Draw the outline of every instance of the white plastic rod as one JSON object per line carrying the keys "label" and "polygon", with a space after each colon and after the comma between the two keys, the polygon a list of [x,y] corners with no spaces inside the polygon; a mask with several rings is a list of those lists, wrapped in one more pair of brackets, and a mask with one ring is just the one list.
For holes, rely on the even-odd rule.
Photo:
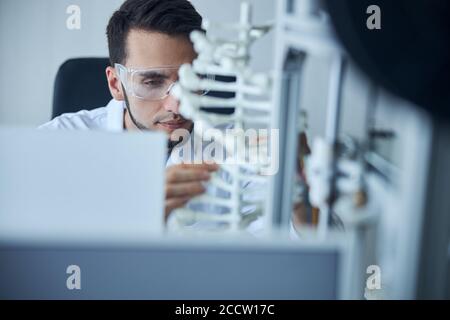
{"label": "white plastic rod", "polygon": [[330,177],[328,177],[329,187],[327,204],[323,206],[319,218],[319,223],[318,230],[319,238],[324,239],[326,238],[328,231],[328,227],[333,208],[333,199],[329,199],[334,197],[336,185],[336,161],[335,149],[337,142],[339,129],[341,106],[341,97],[344,67],[345,62],[343,56],[337,53],[333,58],[330,74],[330,78],[328,94],[327,113],[325,135],[326,143],[331,150],[330,158],[327,162],[328,168],[324,171],[330,173]]}

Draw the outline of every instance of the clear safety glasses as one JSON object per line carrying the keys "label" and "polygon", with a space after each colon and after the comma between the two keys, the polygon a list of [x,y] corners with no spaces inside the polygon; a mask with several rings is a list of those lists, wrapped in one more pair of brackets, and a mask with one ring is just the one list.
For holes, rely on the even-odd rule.
{"label": "clear safety glasses", "polygon": [[[115,64],[115,67],[118,73],[120,80],[128,94],[143,100],[152,101],[165,99],[170,93],[170,91],[178,79],[178,71],[181,66],[170,66],[145,69],[130,69],[120,64]],[[208,92],[202,89],[202,91],[195,92],[200,95],[204,95]],[[210,76],[199,75],[199,78],[206,78],[210,79]]]}

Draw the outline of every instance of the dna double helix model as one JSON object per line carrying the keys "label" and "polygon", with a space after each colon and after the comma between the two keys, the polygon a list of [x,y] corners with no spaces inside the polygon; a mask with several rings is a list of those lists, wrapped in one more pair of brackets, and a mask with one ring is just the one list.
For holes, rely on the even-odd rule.
{"label": "dna double helix model", "polygon": [[[253,72],[250,67],[250,49],[253,43],[265,35],[271,28],[271,24],[255,26],[251,21],[251,6],[247,3],[241,3],[240,23],[228,24],[213,23],[205,20],[202,27],[207,32],[195,31],[191,33],[190,38],[198,55],[192,64],[184,64],[179,71],[179,81],[171,91],[180,102],[180,113],[185,117],[194,121],[194,128],[191,134],[194,140],[205,140],[205,135],[214,136],[215,155],[222,151],[226,160],[219,164],[221,169],[213,174],[207,186],[207,192],[191,200],[184,208],[176,209],[173,213],[176,228],[202,224],[214,226],[212,230],[241,230],[264,215],[266,197],[264,184],[268,183],[268,173],[273,155],[268,153],[274,146],[269,146],[269,133],[272,109],[272,78],[270,73],[261,73]],[[231,33],[234,37],[230,39],[215,35],[217,31]],[[215,109],[229,112],[211,112]]]}

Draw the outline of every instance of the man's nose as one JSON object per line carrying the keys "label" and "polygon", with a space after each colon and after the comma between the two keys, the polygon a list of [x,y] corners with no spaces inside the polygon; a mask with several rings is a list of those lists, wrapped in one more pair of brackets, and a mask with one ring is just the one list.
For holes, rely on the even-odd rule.
{"label": "man's nose", "polygon": [[179,114],[179,106],[180,104],[178,99],[169,94],[164,100],[163,103],[164,109],[167,111],[172,112],[176,114]]}

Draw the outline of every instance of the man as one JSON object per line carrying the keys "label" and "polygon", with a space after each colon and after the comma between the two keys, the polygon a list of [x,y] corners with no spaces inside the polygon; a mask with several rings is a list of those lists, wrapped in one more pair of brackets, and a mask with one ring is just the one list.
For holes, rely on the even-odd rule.
{"label": "man", "polygon": [[[177,139],[173,138],[171,134],[178,129],[192,130],[193,123],[179,114],[179,102],[168,93],[177,79],[179,66],[185,63],[190,63],[197,57],[188,35],[195,30],[201,30],[202,18],[188,0],[127,0],[112,16],[107,27],[107,34],[111,66],[107,67],[106,74],[109,88],[113,98],[107,106],[88,111],[61,115],[39,128],[66,129],[107,130],[115,131],[130,130],[157,130],[166,132],[169,137],[169,150],[177,143]],[[176,208],[182,207],[192,198],[205,192],[204,182],[209,180],[211,173],[218,170],[217,164],[186,164],[168,165],[166,169],[165,208],[165,219]]]}
{"label": "man", "polygon": [[[177,79],[178,67],[185,63],[190,63],[197,57],[189,38],[190,31],[201,30],[202,18],[188,0],[127,0],[112,16],[107,27],[108,42],[111,65],[106,70],[108,85],[113,98],[107,106],[89,111],[61,115],[39,128],[103,130],[157,130],[164,131],[170,136],[173,131],[181,128],[192,130],[193,122],[182,117],[179,112],[179,103],[169,93],[170,87]],[[210,173],[218,169],[218,165],[208,164],[179,164],[166,167],[166,188],[165,211],[166,218],[173,209],[184,206],[189,200],[205,191],[202,182],[209,180]],[[122,83],[116,65],[121,65],[127,74],[125,79]],[[177,142],[172,140],[171,146]]]}

